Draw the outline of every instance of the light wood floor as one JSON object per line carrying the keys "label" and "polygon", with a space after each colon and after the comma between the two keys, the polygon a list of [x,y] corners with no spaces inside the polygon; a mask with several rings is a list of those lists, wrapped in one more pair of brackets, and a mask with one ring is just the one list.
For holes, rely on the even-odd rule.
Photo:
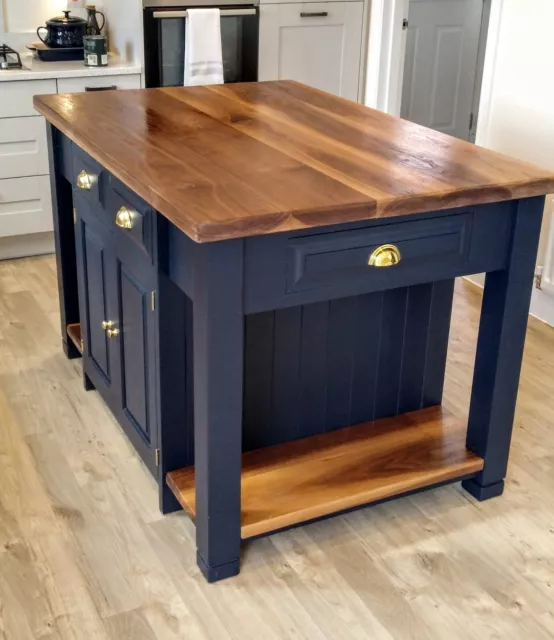
{"label": "light wood floor", "polygon": [[[182,513],[164,517],[158,512],[156,487],[95,392],[83,391],[78,361],[68,362],[60,349],[54,260],[50,257],[0,263],[0,637],[12,640],[73,638],[81,640],[226,639],[403,639],[512,638],[534,640],[554,637],[554,331],[532,319],[529,329],[508,480],[504,497],[479,505],[456,485],[402,499],[250,543],[244,550],[241,576],[215,585],[207,585],[195,565],[194,527]],[[445,398],[448,408],[463,412],[467,404],[481,296],[470,285],[458,283]]]}

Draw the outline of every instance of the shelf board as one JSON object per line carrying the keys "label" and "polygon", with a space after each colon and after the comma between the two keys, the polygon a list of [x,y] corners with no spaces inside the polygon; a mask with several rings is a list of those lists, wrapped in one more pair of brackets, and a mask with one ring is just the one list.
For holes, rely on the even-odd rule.
{"label": "shelf board", "polygon": [[74,324],[69,324],[67,327],[67,333],[69,337],[81,354],[83,351],[81,333],[81,328],[79,323]]}
{"label": "shelf board", "polygon": [[[242,458],[241,503],[241,537],[245,539],[435,484],[475,474],[483,468],[483,459],[465,448],[466,424],[441,407],[433,407],[245,453]],[[186,512],[194,519],[195,513],[194,466],[167,473],[167,483]]]}

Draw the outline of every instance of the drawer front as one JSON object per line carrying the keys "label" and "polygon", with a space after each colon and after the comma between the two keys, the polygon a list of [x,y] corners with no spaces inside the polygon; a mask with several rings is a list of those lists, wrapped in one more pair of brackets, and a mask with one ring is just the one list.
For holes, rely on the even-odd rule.
{"label": "drawer front", "polygon": [[44,175],[48,175],[49,171],[45,119],[41,116],[29,117],[0,119],[0,179]]}
{"label": "drawer front", "polygon": [[57,91],[56,80],[33,80],[31,81],[4,81],[0,82],[0,118],[8,118],[26,116],[36,116],[37,114],[32,104],[34,95],[49,94],[55,94]]}
{"label": "drawer front", "polygon": [[[351,296],[501,269],[505,265],[513,217],[513,205],[508,202],[454,210],[449,213],[424,214],[416,219],[412,216],[395,221],[374,221],[361,225],[356,223],[286,234],[278,234],[248,238],[245,243],[245,312],[250,313]],[[369,263],[376,250],[387,245],[399,254],[399,262],[391,266],[379,266]],[[384,256],[392,254],[387,248]]]}
{"label": "drawer front", "polygon": [[104,196],[107,186],[108,175],[101,165],[76,145],[73,145],[72,158],[72,177],[71,181],[74,188],[87,203],[93,205],[103,204],[105,198]]}
{"label": "drawer front", "polygon": [[49,176],[34,176],[0,180],[0,237],[37,233],[51,231],[53,227],[50,182]]}
{"label": "drawer front", "polygon": [[119,240],[125,245],[132,245],[131,251],[139,249],[151,258],[152,254],[153,213],[150,206],[106,170],[95,160],[79,147],[73,144],[72,181],[75,190],[95,214],[117,234]]}
{"label": "drawer front", "polygon": [[58,93],[69,93],[84,92],[88,90],[112,89],[140,89],[140,74],[132,75],[116,75],[58,79],[57,84]]}
{"label": "drawer front", "polygon": [[[387,279],[392,268],[399,276],[402,272],[432,265],[439,270],[443,264],[461,264],[467,260],[472,228],[473,214],[469,212],[433,220],[424,220],[365,230],[345,231],[290,240],[288,248],[286,293],[324,287],[355,279]],[[391,246],[384,252],[397,253],[399,261],[397,265],[386,267],[370,266],[370,259],[379,247]]]}
{"label": "drawer front", "polygon": [[124,243],[129,241],[148,255],[152,256],[152,236],[153,214],[151,207],[112,175],[110,175],[106,197],[105,209],[112,227],[116,230],[118,236]]}

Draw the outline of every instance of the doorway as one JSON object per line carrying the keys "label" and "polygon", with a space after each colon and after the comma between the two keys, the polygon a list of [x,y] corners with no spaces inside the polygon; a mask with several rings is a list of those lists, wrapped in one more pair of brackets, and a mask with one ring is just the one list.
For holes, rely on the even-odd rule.
{"label": "doorway", "polygon": [[408,16],[403,25],[405,32],[405,52],[400,107],[400,117],[442,132],[475,143],[479,103],[483,72],[484,57],[490,10],[490,0],[409,0]]}

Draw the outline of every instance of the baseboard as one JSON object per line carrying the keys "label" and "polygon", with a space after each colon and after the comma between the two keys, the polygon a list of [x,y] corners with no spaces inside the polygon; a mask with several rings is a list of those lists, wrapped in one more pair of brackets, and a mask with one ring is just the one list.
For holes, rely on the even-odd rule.
{"label": "baseboard", "polygon": [[[529,314],[534,318],[554,328],[554,295],[536,288],[533,288]],[[484,289],[484,274],[478,274],[462,278],[473,286]]]}
{"label": "baseboard", "polygon": [[16,236],[12,236],[0,238],[0,260],[4,260],[45,254],[54,253],[54,236],[53,232],[45,232],[40,233]]}

